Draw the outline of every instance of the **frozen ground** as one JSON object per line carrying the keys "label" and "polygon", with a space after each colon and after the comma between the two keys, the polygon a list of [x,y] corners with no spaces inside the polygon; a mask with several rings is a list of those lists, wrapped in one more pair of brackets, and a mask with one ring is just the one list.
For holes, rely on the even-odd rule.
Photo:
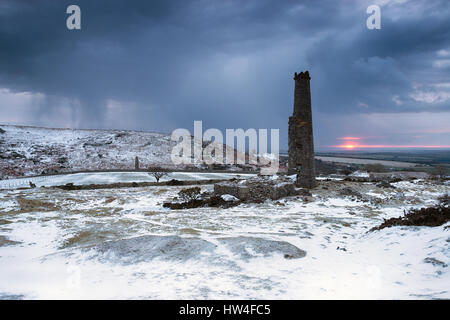
{"label": "frozen ground", "polygon": [[363,164],[379,164],[390,167],[399,168],[409,168],[414,167],[419,165],[418,163],[406,162],[397,161],[383,160],[364,159],[350,158],[340,157],[320,156],[316,156],[315,158],[323,161],[332,162],[342,163]]}
{"label": "frozen ground", "polygon": [[[387,218],[401,215],[404,209],[435,204],[437,197],[450,191],[450,186],[430,184],[423,181],[394,183],[395,189],[377,187],[373,184],[322,180],[313,193],[316,201],[306,203],[295,197],[258,204],[246,204],[227,209],[205,208],[172,211],[162,208],[161,203],[176,194],[181,188],[174,186],[97,190],[65,191],[54,189],[0,190],[0,298],[46,299],[51,298],[118,299],[122,298],[165,299],[299,299],[307,298],[378,299],[450,299],[450,232],[443,227],[395,227],[373,232],[367,231]],[[363,195],[362,199],[339,196],[339,189],[352,187]],[[204,185],[202,190],[210,190],[212,185]],[[294,259],[284,258],[287,251]]]}
{"label": "frozen ground", "polygon": [[[157,181],[154,177],[145,172],[98,172],[94,173],[83,173],[67,174],[51,176],[45,176],[25,178],[20,178],[4,180],[0,180],[0,189],[10,189],[28,187],[31,180],[37,187],[64,185],[68,183],[73,183],[77,185],[100,184],[108,184],[124,182],[153,182]],[[182,181],[191,180],[207,180],[222,179],[243,178],[255,176],[255,174],[220,173],[204,172],[171,172],[160,179],[161,182],[174,179]]]}
{"label": "frozen ground", "polygon": [[[171,160],[171,149],[179,142],[171,141],[171,134],[137,131],[105,130],[58,129],[22,126],[0,125],[0,154],[0,179],[27,176],[90,170],[129,169],[135,169],[135,157],[138,156],[141,168],[146,168],[150,166],[162,166],[175,168]],[[196,147],[203,143],[199,140],[194,141]],[[226,146],[227,150],[232,148]]]}

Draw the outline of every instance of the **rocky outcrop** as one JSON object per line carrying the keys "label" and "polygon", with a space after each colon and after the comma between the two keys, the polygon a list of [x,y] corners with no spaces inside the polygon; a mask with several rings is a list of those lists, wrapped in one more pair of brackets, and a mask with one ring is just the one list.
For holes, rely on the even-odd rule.
{"label": "rocky outcrop", "polygon": [[340,195],[345,196],[354,196],[352,197],[362,198],[362,194],[350,187],[343,187],[339,192]]}
{"label": "rocky outcrop", "polygon": [[181,199],[182,201],[178,199],[173,199],[176,201],[166,201],[162,206],[171,209],[187,209],[201,207],[218,207],[227,208],[239,205],[244,202],[251,203],[260,203],[266,200],[276,200],[290,196],[303,196],[305,202],[314,201],[310,192],[305,189],[297,188],[292,180],[288,178],[278,178],[257,177],[245,180],[235,180],[218,182],[214,184],[214,193],[203,193],[197,197],[190,199]]}
{"label": "rocky outcrop", "polygon": [[94,249],[95,255],[98,259],[125,265],[133,264],[152,260],[156,258],[165,260],[176,261],[185,261],[189,259],[209,259],[211,262],[216,261],[229,262],[229,257],[216,250],[217,246],[224,246],[237,257],[243,260],[247,261],[252,258],[267,257],[277,254],[281,255],[286,259],[297,259],[305,256],[306,252],[287,242],[253,237],[246,237],[242,236],[217,239],[217,245],[206,240],[195,238],[187,238],[176,236],[169,236],[147,235],[129,239],[110,241],[86,249]]}
{"label": "rocky outcrop", "polygon": [[423,208],[415,209],[411,209],[407,212],[405,212],[404,216],[400,216],[395,218],[385,219],[383,223],[376,227],[374,227],[369,231],[374,231],[389,227],[398,226],[421,226],[434,227],[443,225],[450,221],[450,207],[444,203],[435,206]]}
{"label": "rocky outcrop", "polygon": [[198,199],[193,199],[186,201],[182,202],[174,201],[168,201],[163,203],[163,207],[168,208],[175,210],[180,209],[189,209],[201,207],[215,207],[228,208],[239,205],[242,201],[238,199],[234,199],[227,197],[215,195],[202,195],[202,197]]}
{"label": "rocky outcrop", "polygon": [[215,245],[205,240],[188,238],[184,238],[177,236],[167,236],[147,235],[129,239],[105,242],[94,248],[103,255],[106,260],[127,265],[151,260],[158,257],[167,260],[186,260],[197,257],[204,252],[210,252],[215,249]]}
{"label": "rocky outcrop", "polygon": [[239,236],[241,237],[224,238],[218,239],[220,243],[222,243],[232,252],[244,260],[257,257],[267,257],[276,254],[280,254],[287,259],[297,259],[306,256],[306,252],[287,242],[263,239],[261,238],[247,237]]}
{"label": "rocky outcrop", "polygon": [[291,179],[285,178],[270,179],[270,178],[259,177],[241,181],[228,181],[214,184],[214,194],[221,195],[229,194],[245,202],[263,202],[268,199],[275,200],[285,197],[298,195],[305,196],[312,196],[306,189],[297,188]]}

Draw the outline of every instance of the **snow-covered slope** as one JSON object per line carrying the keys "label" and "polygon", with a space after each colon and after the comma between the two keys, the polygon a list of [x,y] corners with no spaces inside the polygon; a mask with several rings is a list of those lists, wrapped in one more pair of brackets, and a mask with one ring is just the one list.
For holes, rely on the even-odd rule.
{"label": "snow-covered slope", "polygon": [[175,142],[170,140],[170,135],[150,132],[104,130],[88,130],[54,129],[20,126],[9,126],[1,125],[0,128],[5,132],[0,131],[0,175],[7,176],[17,176],[59,172],[81,170],[123,169],[134,168],[135,157],[138,156],[141,166],[170,164],[170,152]]}
{"label": "snow-covered slope", "polygon": [[[156,186],[135,188],[76,190],[69,191],[55,188],[0,190],[0,299],[450,299],[450,252],[449,223],[438,227],[398,226],[368,232],[386,219],[401,216],[405,209],[431,206],[437,203],[437,198],[450,191],[449,186],[422,180],[396,182],[391,189],[374,184],[324,179],[312,192],[313,198],[292,197],[256,204],[247,203],[227,209],[207,207],[177,210],[162,207],[163,202],[178,195],[183,186]],[[293,246],[306,252],[304,258],[285,257],[284,248]],[[346,188],[357,190],[361,196],[341,195]],[[213,185],[201,185],[202,191],[212,192]],[[104,179],[96,172],[91,178],[100,183]],[[227,241],[240,241],[242,246],[228,246]]]}
{"label": "snow-covered slope", "polygon": [[169,134],[137,131],[56,129],[25,126],[0,125],[0,179],[5,178],[56,173],[91,170],[135,169],[135,156],[139,158],[140,168],[146,168],[150,166],[162,166],[170,168],[174,168],[170,155],[173,147],[178,142],[172,141]]}

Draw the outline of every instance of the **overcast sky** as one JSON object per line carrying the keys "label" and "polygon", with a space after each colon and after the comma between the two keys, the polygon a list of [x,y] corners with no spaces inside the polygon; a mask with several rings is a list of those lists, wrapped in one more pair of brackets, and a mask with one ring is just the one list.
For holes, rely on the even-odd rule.
{"label": "overcast sky", "polygon": [[[293,109],[294,72],[310,70],[315,143],[317,151],[343,142],[342,137],[358,137],[361,145],[407,146],[450,145],[450,4],[448,0],[319,1],[251,0],[148,1],[88,0],[84,1],[0,0],[0,123],[38,125],[52,127],[129,129],[169,132],[177,128],[186,128],[193,131],[193,120],[203,120],[203,128],[280,128],[281,148],[286,148],[288,119]],[[66,7],[75,3],[81,7],[81,30],[68,30],[66,26]],[[381,30],[370,30],[366,27],[367,7],[377,3],[381,8]]]}

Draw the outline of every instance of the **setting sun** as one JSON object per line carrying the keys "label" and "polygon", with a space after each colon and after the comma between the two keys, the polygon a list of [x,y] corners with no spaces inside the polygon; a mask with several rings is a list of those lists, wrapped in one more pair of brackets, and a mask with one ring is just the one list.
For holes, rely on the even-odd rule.
{"label": "setting sun", "polygon": [[450,145],[398,145],[376,144],[360,144],[355,140],[362,140],[362,138],[356,137],[340,137],[336,140],[343,140],[347,141],[343,144],[334,145],[329,147],[348,150],[361,149],[367,149],[372,148],[377,149],[382,149],[386,148],[393,149],[402,149],[406,148],[421,149],[443,149],[450,148]]}

